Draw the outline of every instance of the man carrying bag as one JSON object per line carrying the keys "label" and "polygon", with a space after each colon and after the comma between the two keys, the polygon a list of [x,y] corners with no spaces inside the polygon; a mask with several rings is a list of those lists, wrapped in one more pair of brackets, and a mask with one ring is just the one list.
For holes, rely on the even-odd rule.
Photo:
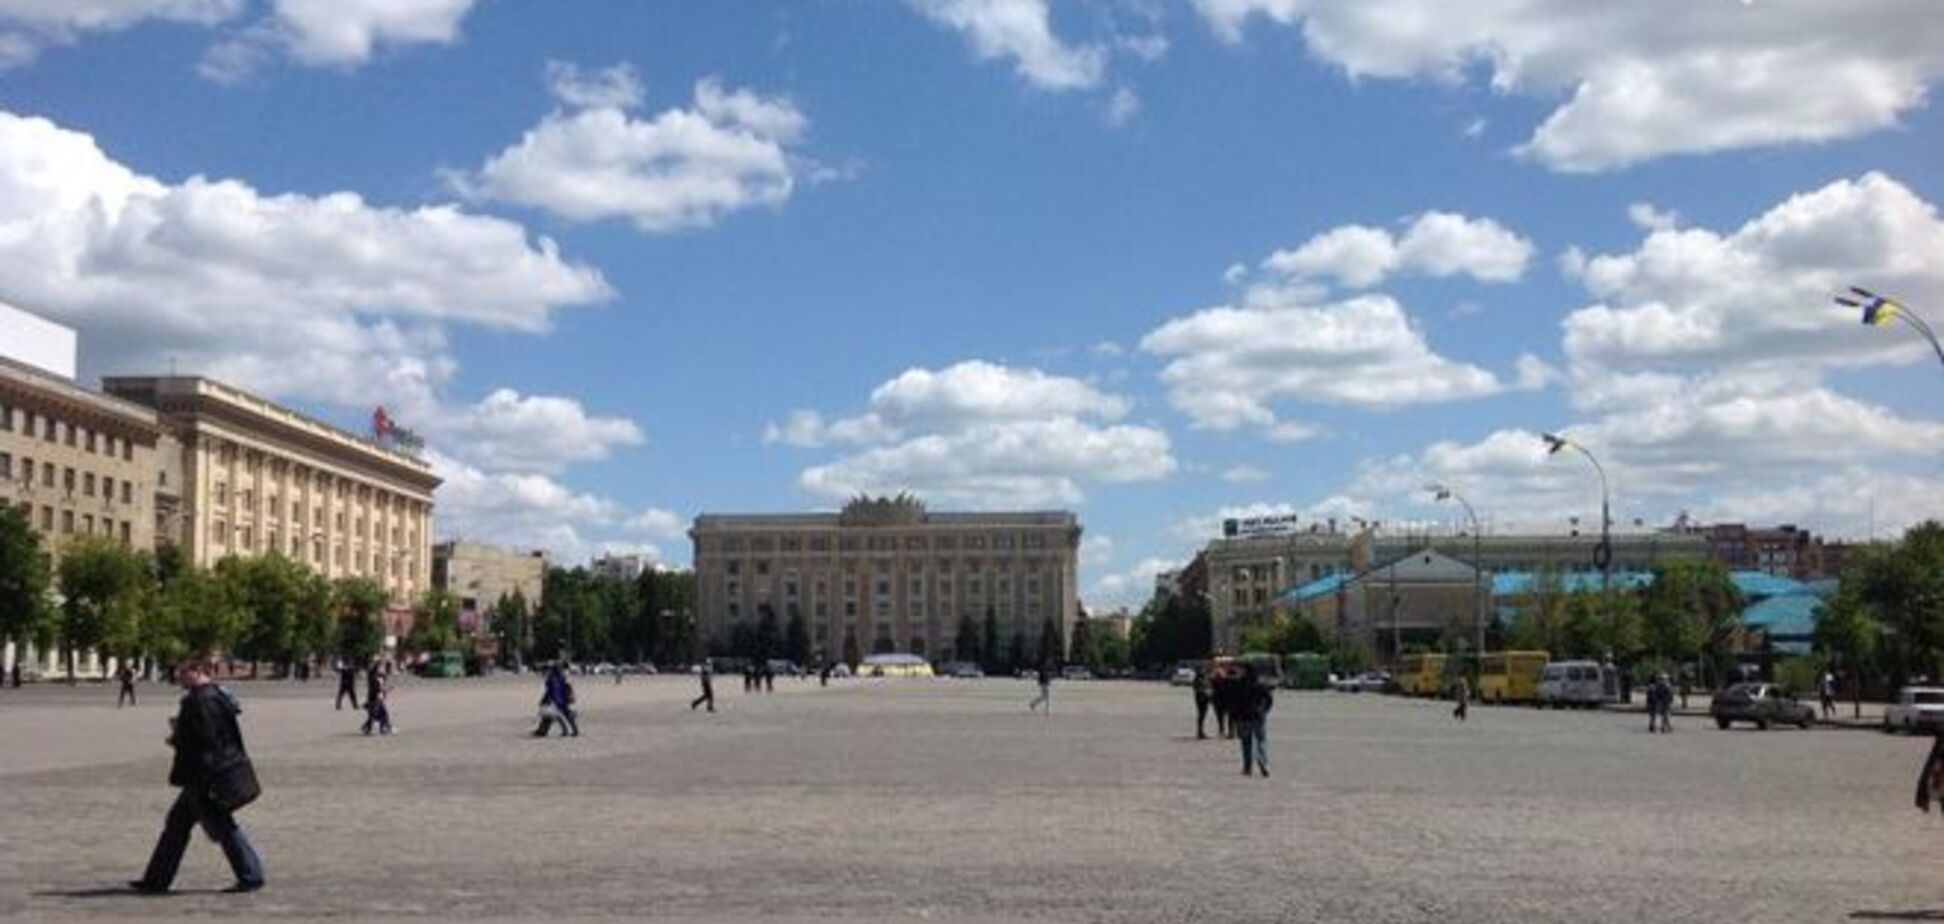
{"label": "man carrying bag", "polygon": [[236,718],[241,710],[235,699],[214,684],[204,664],[190,663],[178,670],[179,681],[185,690],[169,741],[175,752],[169,782],[181,790],[169,812],[144,876],[130,885],[139,892],[157,894],[169,891],[193,828],[199,826],[220,845],[237,879],[228,892],[252,892],[265,884],[263,865],[232,814],[260,796],[260,787],[246,750]]}

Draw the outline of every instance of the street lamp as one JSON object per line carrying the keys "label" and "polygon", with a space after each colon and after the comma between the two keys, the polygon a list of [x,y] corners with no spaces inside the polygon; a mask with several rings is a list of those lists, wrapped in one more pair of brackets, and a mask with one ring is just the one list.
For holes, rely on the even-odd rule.
{"label": "street lamp", "polygon": [[1485,651],[1484,600],[1481,587],[1482,573],[1481,534],[1479,521],[1471,504],[1455,490],[1441,483],[1432,483],[1425,487],[1432,494],[1435,501],[1455,500],[1464,508],[1471,525],[1473,544],[1472,564],[1474,571],[1473,603],[1476,644],[1475,653],[1482,659]]}
{"label": "street lamp", "polygon": [[1603,468],[1596,457],[1583,446],[1562,435],[1546,433],[1541,438],[1548,444],[1548,456],[1556,455],[1564,449],[1572,448],[1591,462],[1599,478],[1602,494],[1601,540],[1595,550],[1594,563],[1601,569],[1603,607],[1607,608],[1608,618],[1612,618],[1610,590],[1611,563],[1612,559],[1610,497],[1607,479]]}
{"label": "street lamp", "polygon": [[1862,309],[1861,322],[1870,326],[1885,326],[1893,320],[1901,320],[1921,334],[1931,345],[1942,363],[1944,363],[1944,348],[1927,322],[1908,307],[1890,298],[1860,287],[1853,286],[1848,290],[1857,297],[1836,296],[1834,300],[1844,306]]}

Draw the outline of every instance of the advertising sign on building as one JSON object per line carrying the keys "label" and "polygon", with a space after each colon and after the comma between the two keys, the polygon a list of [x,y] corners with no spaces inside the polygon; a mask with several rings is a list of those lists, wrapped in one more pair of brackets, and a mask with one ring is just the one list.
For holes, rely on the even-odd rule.
{"label": "advertising sign on building", "polygon": [[1229,538],[1286,533],[1295,530],[1299,517],[1295,514],[1238,518],[1228,518],[1223,521],[1223,536]]}

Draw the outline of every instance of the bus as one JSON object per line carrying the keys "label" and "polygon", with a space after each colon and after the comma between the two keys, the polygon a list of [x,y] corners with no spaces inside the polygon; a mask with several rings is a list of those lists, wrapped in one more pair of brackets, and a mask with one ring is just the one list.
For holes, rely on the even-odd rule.
{"label": "bus", "polygon": [[1488,653],[1482,658],[1477,693],[1479,701],[1487,703],[1539,703],[1539,684],[1550,655],[1543,651],[1504,651]]}
{"label": "bus", "polygon": [[1436,697],[1442,695],[1446,684],[1445,676],[1447,656],[1442,653],[1420,653],[1403,655],[1394,674],[1394,681],[1400,694],[1407,696],[1425,696]]}
{"label": "bus", "polygon": [[1282,685],[1284,677],[1281,658],[1273,653],[1245,652],[1240,656],[1240,660],[1253,666],[1256,671],[1258,683],[1263,686],[1274,688]]}
{"label": "bus", "polygon": [[1328,689],[1331,680],[1329,657],[1323,654],[1306,652],[1286,655],[1283,660],[1283,683],[1287,688],[1313,690]]}

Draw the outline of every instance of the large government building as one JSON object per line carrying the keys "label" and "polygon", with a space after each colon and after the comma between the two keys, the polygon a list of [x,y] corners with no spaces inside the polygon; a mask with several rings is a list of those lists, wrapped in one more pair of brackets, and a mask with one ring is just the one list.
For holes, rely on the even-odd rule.
{"label": "large government building", "polygon": [[440,481],[425,461],[335,428],[236,388],[200,376],[108,377],[103,386],[110,395],[154,409],[168,433],[157,479],[157,532],[183,546],[194,564],[206,567],[227,556],[250,556],[276,551],[330,578],[353,576],[374,579],[402,604],[430,588],[433,493]]}
{"label": "large government building", "polygon": [[1077,556],[1081,530],[1077,517],[1069,512],[933,513],[912,497],[855,500],[837,514],[699,515],[692,528],[701,638],[717,652],[724,651],[738,624],[755,625],[767,611],[783,626],[800,614],[809,628],[813,656],[834,659],[898,650],[933,659],[952,657],[960,620],[970,616],[982,629],[988,613],[996,621],[1002,646],[1020,637],[1027,655],[1037,657],[1042,626],[1049,616],[1058,619],[1065,639],[1078,615]]}

